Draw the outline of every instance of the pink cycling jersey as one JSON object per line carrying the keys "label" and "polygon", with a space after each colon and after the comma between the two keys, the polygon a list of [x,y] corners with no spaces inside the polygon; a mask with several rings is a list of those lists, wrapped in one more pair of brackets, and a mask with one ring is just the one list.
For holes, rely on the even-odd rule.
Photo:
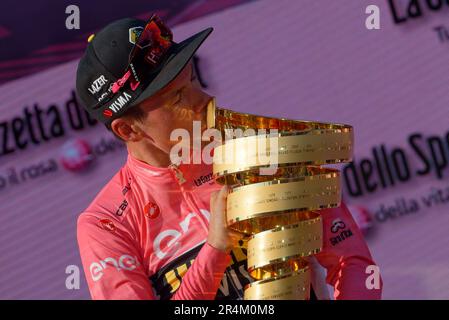
{"label": "pink cycling jersey", "polygon": [[[129,154],[126,163],[113,177],[79,217],[77,233],[81,257],[92,299],[242,299],[244,286],[252,280],[246,271],[246,251],[244,247],[234,248],[229,254],[215,248],[206,243],[210,210],[210,193],[221,188],[212,180],[212,166],[204,164],[171,166],[167,168],[158,168],[147,164]],[[368,289],[366,285],[366,267],[374,263],[363,237],[343,202],[340,208],[322,210],[324,239],[323,250],[315,256],[317,262],[327,270],[326,282],[334,287],[335,299],[380,299],[381,288]],[[314,292],[318,298],[324,298],[322,288],[318,288],[319,281],[312,281]]]}

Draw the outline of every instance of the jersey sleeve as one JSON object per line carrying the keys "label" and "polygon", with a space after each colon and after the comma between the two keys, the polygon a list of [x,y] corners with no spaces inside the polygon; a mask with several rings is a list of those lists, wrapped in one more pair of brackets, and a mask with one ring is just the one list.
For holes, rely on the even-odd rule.
{"label": "jersey sleeve", "polygon": [[144,270],[140,253],[134,245],[132,240],[119,222],[101,218],[97,216],[84,213],[79,217],[77,225],[77,236],[80,254],[88,285],[92,299],[100,300],[155,299],[149,280]]}
{"label": "jersey sleeve", "polygon": [[182,279],[182,283],[179,288],[172,297],[173,300],[214,300],[218,290],[226,268],[231,261],[231,256],[225,252],[215,248],[206,242],[199,252],[193,263]]}
{"label": "jersey sleeve", "polygon": [[[149,300],[157,299],[143,264],[141,254],[127,231],[119,222],[100,218],[96,215],[82,214],[78,220],[77,235],[81,259],[92,299],[99,300],[111,299],[116,300]],[[230,255],[213,247],[206,243],[201,249],[194,261],[182,279],[181,285],[170,299],[176,300],[205,300],[214,299],[227,266],[231,259]]]}
{"label": "jersey sleeve", "polygon": [[367,285],[367,280],[372,273],[366,270],[368,266],[373,266],[377,267],[370,253],[363,236],[357,225],[353,219],[346,205],[342,202],[339,208],[324,211],[322,215],[323,219],[323,250],[315,256],[320,264],[327,269],[326,282],[333,286],[335,299],[340,300],[349,299],[353,300],[376,299],[380,299],[382,291],[382,280],[379,273],[378,287]]}

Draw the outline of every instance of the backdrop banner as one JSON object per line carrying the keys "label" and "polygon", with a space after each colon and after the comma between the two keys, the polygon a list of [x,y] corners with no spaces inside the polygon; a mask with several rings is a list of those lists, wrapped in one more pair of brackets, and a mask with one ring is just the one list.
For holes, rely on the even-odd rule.
{"label": "backdrop banner", "polygon": [[[449,179],[449,124],[448,120],[449,92],[446,79],[449,72],[449,43],[446,36],[448,9],[445,3],[440,10],[429,10],[426,1],[420,1],[420,16],[410,17],[406,14],[407,1],[315,1],[262,0],[245,3],[174,27],[175,42],[185,38],[205,27],[212,26],[215,30],[197,53],[196,61],[199,74],[206,91],[217,97],[218,105],[242,112],[269,116],[351,124],[355,129],[355,159],[352,164],[339,166],[342,171],[343,197],[365,234],[374,259],[380,267],[384,282],[383,299],[449,299]],[[0,198],[2,205],[0,221],[0,299],[90,299],[79,256],[76,235],[76,218],[124,163],[127,155],[126,147],[101,125],[87,116],[74,92],[76,60],[34,75],[7,83],[0,87]],[[379,5],[381,15],[381,30],[367,30],[365,8],[371,4]],[[76,285],[77,269],[80,277],[79,290]],[[123,203],[117,203],[117,211],[122,210]],[[334,245],[344,239],[332,239]]]}

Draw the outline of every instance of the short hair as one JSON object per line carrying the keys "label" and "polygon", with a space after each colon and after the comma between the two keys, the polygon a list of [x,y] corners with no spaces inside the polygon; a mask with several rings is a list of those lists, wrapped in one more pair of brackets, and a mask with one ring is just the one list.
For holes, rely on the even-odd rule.
{"label": "short hair", "polygon": [[[120,118],[125,118],[137,120],[137,121],[142,122],[145,120],[146,114],[141,107],[139,103],[138,105],[134,106],[131,107],[120,116]],[[122,141],[124,140],[114,132],[110,124],[105,124],[105,127],[118,139]]]}

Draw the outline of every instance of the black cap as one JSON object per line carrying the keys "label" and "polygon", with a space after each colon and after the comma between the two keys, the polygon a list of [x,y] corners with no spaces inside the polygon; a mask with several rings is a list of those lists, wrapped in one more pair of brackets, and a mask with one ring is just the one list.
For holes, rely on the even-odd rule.
{"label": "black cap", "polygon": [[135,90],[125,88],[114,95],[112,99],[104,99],[110,92],[113,83],[122,78],[129,63],[129,55],[134,46],[137,30],[141,30],[146,26],[146,21],[130,18],[126,18],[114,22],[108,25],[93,37],[89,43],[85,52],[79,63],[77,71],[76,88],[78,95],[82,101],[87,112],[102,123],[109,124],[130,108],[151,96],[165,86],[177,76],[187,64],[199,47],[212,31],[212,28],[208,28],[179,43],[172,43],[161,62]]}

